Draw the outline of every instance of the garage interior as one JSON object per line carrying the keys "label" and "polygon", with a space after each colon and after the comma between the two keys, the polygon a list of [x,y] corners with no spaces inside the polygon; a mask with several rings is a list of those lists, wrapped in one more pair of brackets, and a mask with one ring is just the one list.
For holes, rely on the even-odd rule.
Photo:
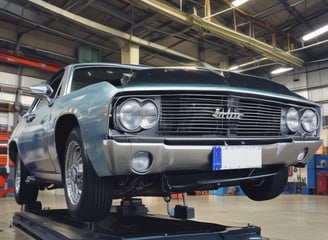
{"label": "garage interior", "polygon": [[[103,62],[137,64],[152,66],[190,66],[194,65],[219,68],[225,70],[264,77],[284,85],[294,92],[322,105],[323,125],[322,134],[323,144],[305,169],[290,168],[289,183],[284,193],[276,199],[265,202],[253,202],[244,197],[239,188],[221,188],[215,191],[198,192],[188,197],[188,204],[196,209],[195,220],[234,226],[244,226],[249,223],[261,227],[262,235],[270,239],[328,239],[328,234],[325,230],[328,211],[328,134],[327,130],[328,118],[328,6],[328,0],[249,0],[239,6],[231,0],[97,0],[0,0],[0,165],[1,169],[0,184],[0,236],[4,239],[34,239],[12,225],[12,215],[20,209],[13,198],[12,174],[13,164],[7,157],[7,143],[11,133],[33,100],[29,86],[46,82],[56,71],[69,64],[88,62]],[[66,208],[61,191],[44,191],[39,198],[47,204],[43,207],[58,208]],[[143,201],[152,213],[166,214],[166,203],[160,198],[144,198]],[[319,29],[323,32],[310,38],[308,34]],[[175,202],[182,202],[178,195]]]}

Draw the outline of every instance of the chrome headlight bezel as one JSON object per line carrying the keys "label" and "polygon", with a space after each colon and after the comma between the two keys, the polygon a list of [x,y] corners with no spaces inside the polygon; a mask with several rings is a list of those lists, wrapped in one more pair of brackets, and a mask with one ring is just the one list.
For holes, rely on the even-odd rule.
{"label": "chrome headlight bezel", "polygon": [[[158,107],[155,101],[149,98],[142,99],[136,98],[129,98],[120,103],[116,108],[115,121],[120,130],[128,132],[137,132],[141,130],[146,130],[152,128],[157,125],[159,118],[159,112]],[[128,121],[132,121],[130,122],[134,124],[129,124]]]}

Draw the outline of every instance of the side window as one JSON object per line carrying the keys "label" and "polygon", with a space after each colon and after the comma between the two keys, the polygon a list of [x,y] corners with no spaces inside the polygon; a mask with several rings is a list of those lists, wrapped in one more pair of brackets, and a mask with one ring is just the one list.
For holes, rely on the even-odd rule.
{"label": "side window", "polygon": [[58,94],[59,94],[62,82],[62,79],[64,74],[64,70],[63,70],[60,72],[56,75],[55,75],[53,79],[51,79],[49,83],[51,87],[53,90],[53,92],[49,97],[52,99],[58,96]]}
{"label": "side window", "polygon": [[28,113],[30,113],[36,110],[34,109],[38,109],[36,108],[38,107],[41,100],[40,98],[35,98],[33,102],[27,112]]}

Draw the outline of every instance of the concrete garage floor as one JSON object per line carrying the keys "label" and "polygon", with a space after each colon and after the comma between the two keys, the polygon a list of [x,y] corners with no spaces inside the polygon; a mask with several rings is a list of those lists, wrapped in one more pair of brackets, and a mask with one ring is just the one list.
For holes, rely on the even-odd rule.
{"label": "concrete garage floor", "polygon": [[[233,226],[245,226],[249,223],[261,227],[262,231],[262,236],[275,240],[297,240],[316,239],[321,240],[328,239],[327,223],[328,219],[328,196],[304,195],[282,195],[273,200],[264,202],[255,202],[250,200],[244,196],[227,196],[204,195],[200,196],[188,196],[187,205],[194,207],[196,216],[195,220],[216,223]],[[14,212],[19,211],[21,207],[17,205],[11,196],[6,198],[0,198],[0,239],[13,239],[26,240],[32,238],[23,233],[18,229],[12,226],[12,219]],[[39,199],[43,202],[43,207],[49,207],[52,209],[65,208],[66,206],[62,195],[56,195],[50,192],[41,192]],[[151,213],[162,214],[166,214],[166,206],[162,198],[145,197],[143,202]],[[182,200],[173,200],[171,204],[172,208],[177,203],[182,204]],[[113,202],[118,204],[118,201]]]}

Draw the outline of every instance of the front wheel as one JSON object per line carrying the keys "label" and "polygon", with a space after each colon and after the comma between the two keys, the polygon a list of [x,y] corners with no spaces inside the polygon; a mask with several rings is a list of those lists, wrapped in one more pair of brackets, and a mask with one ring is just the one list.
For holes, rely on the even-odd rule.
{"label": "front wheel", "polygon": [[285,167],[284,168],[278,171],[276,175],[262,179],[251,180],[243,183],[239,185],[245,194],[247,196],[251,199],[256,201],[260,201],[269,200],[274,198],[281,194],[285,188],[288,181],[288,169],[289,168]]}
{"label": "front wheel", "polygon": [[17,155],[14,170],[15,168],[14,175],[14,193],[15,199],[18,204],[31,204],[36,202],[38,195],[39,189],[37,185],[29,184],[26,183],[27,178],[29,174],[28,175],[28,171],[25,167],[19,154],[17,152]]}
{"label": "front wheel", "polygon": [[69,135],[66,145],[65,166],[64,174],[65,192],[65,196],[68,208],[72,216],[84,221],[93,221],[100,220],[108,215],[112,204],[112,190],[107,177],[98,177],[95,172],[86,154],[82,140],[80,130],[79,128],[74,128]]}

